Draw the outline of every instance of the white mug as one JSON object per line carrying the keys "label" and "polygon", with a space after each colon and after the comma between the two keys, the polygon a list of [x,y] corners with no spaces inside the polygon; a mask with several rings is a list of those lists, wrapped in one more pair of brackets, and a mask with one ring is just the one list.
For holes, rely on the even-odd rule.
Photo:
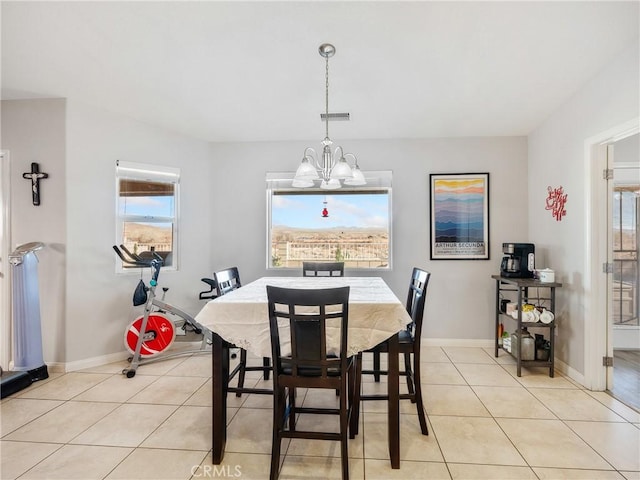
{"label": "white mug", "polygon": [[545,283],[551,283],[555,282],[555,272],[548,268],[544,268],[546,269],[539,270],[538,273],[540,282]]}
{"label": "white mug", "polygon": [[551,323],[554,319],[554,314],[550,311],[546,309],[545,308],[541,314],[539,319],[542,323],[547,324]]}

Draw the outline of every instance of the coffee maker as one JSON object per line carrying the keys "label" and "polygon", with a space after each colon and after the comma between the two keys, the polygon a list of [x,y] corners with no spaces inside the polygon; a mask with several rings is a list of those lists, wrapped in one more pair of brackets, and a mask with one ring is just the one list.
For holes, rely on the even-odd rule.
{"label": "coffee maker", "polygon": [[535,249],[534,244],[528,243],[503,243],[502,248],[504,256],[501,263],[501,276],[512,278],[531,278],[534,276],[535,262]]}

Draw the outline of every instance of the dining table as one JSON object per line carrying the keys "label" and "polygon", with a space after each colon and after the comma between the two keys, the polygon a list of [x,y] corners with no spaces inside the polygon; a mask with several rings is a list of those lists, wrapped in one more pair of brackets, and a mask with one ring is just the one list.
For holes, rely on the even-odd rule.
{"label": "dining table", "polygon": [[271,357],[271,340],[268,314],[267,285],[286,288],[319,289],[350,286],[347,355],[352,356],[369,349],[386,340],[389,346],[388,369],[388,439],[390,463],[393,469],[400,469],[399,384],[399,370],[398,333],[410,323],[411,319],[404,306],[381,277],[301,277],[280,276],[276,277],[262,277],[231,292],[207,302],[194,319],[212,332],[213,433],[212,462],[217,466],[223,460],[227,434],[227,402],[229,367],[229,348],[234,346],[242,348],[259,357]]}

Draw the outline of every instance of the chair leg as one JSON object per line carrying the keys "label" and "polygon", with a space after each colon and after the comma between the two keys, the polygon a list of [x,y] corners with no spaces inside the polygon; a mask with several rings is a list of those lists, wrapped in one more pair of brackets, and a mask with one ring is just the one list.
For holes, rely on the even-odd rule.
{"label": "chair leg", "polygon": [[270,480],[277,480],[280,473],[280,456],[282,445],[282,434],[286,420],[285,418],[287,405],[287,393],[284,388],[280,388],[276,391],[274,388],[273,397],[273,433],[271,443],[271,467]]}
{"label": "chair leg", "polygon": [[358,353],[355,362],[353,374],[353,391],[351,412],[349,430],[349,436],[352,440],[358,433],[359,425],[360,398],[362,370],[362,353]]}
{"label": "chair leg", "polygon": [[405,375],[408,391],[409,394],[413,396],[411,400],[413,404],[415,402],[414,379],[414,373],[412,369],[411,362],[411,353],[404,353],[405,369]]}
{"label": "chair leg", "polygon": [[380,370],[381,356],[379,351],[374,351],[373,354],[373,359],[374,381],[379,383],[380,379]]}
{"label": "chair leg", "polygon": [[280,456],[281,450],[281,432],[284,427],[284,417],[286,401],[286,397],[284,394],[284,389],[280,389],[277,391],[274,390],[273,423],[272,444],[271,461],[270,480],[277,480],[279,473]]}
{"label": "chair leg", "polygon": [[264,380],[269,380],[271,366],[270,368],[270,357],[263,357],[263,376]]}
{"label": "chair leg", "polygon": [[296,388],[290,388],[288,393],[289,403],[289,431],[295,431],[296,413]]}
{"label": "chair leg", "polygon": [[343,378],[341,391],[340,392],[340,432],[341,452],[342,474],[342,480],[349,480],[349,470],[348,441],[349,417],[349,413],[347,409],[348,402],[347,397],[348,388],[347,383],[348,380]]}
{"label": "chair leg", "polygon": [[422,435],[428,435],[428,430],[423,401],[421,385],[420,364],[420,355],[414,353],[414,374],[415,396],[414,394]]}
{"label": "chair leg", "polygon": [[[244,388],[245,372],[246,365],[247,359],[247,353],[245,349],[240,349],[240,368],[238,372],[238,381],[237,388]],[[241,397],[242,394],[239,390],[236,394],[236,397]]]}

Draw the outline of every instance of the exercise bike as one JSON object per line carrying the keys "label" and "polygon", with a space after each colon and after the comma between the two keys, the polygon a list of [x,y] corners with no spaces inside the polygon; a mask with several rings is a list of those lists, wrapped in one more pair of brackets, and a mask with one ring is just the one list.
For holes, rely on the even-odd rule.
{"label": "exercise bike", "polygon": [[[114,245],[114,250],[123,263],[139,267],[150,267],[152,274],[148,287],[141,281],[134,294],[134,306],[145,304],[144,313],[131,322],[125,331],[124,344],[131,355],[128,359],[130,366],[121,371],[128,378],[134,377],[138,366],[183,355],[198,353],[208,353],[212,351],[208,346],[212,345],[212,333],[196,321],[192,316],[164,301],[165,294],[168,288],[163,288],[162,299],[158,299],[155,293],[163,260],[157,253],[152,252],[152,258],[144,259],[138,255],[130,252],[123,244],[118,247]],[[173,353],[166,353],[174,341],[185,342],[201,342],[200,349],[183,350]]]}

